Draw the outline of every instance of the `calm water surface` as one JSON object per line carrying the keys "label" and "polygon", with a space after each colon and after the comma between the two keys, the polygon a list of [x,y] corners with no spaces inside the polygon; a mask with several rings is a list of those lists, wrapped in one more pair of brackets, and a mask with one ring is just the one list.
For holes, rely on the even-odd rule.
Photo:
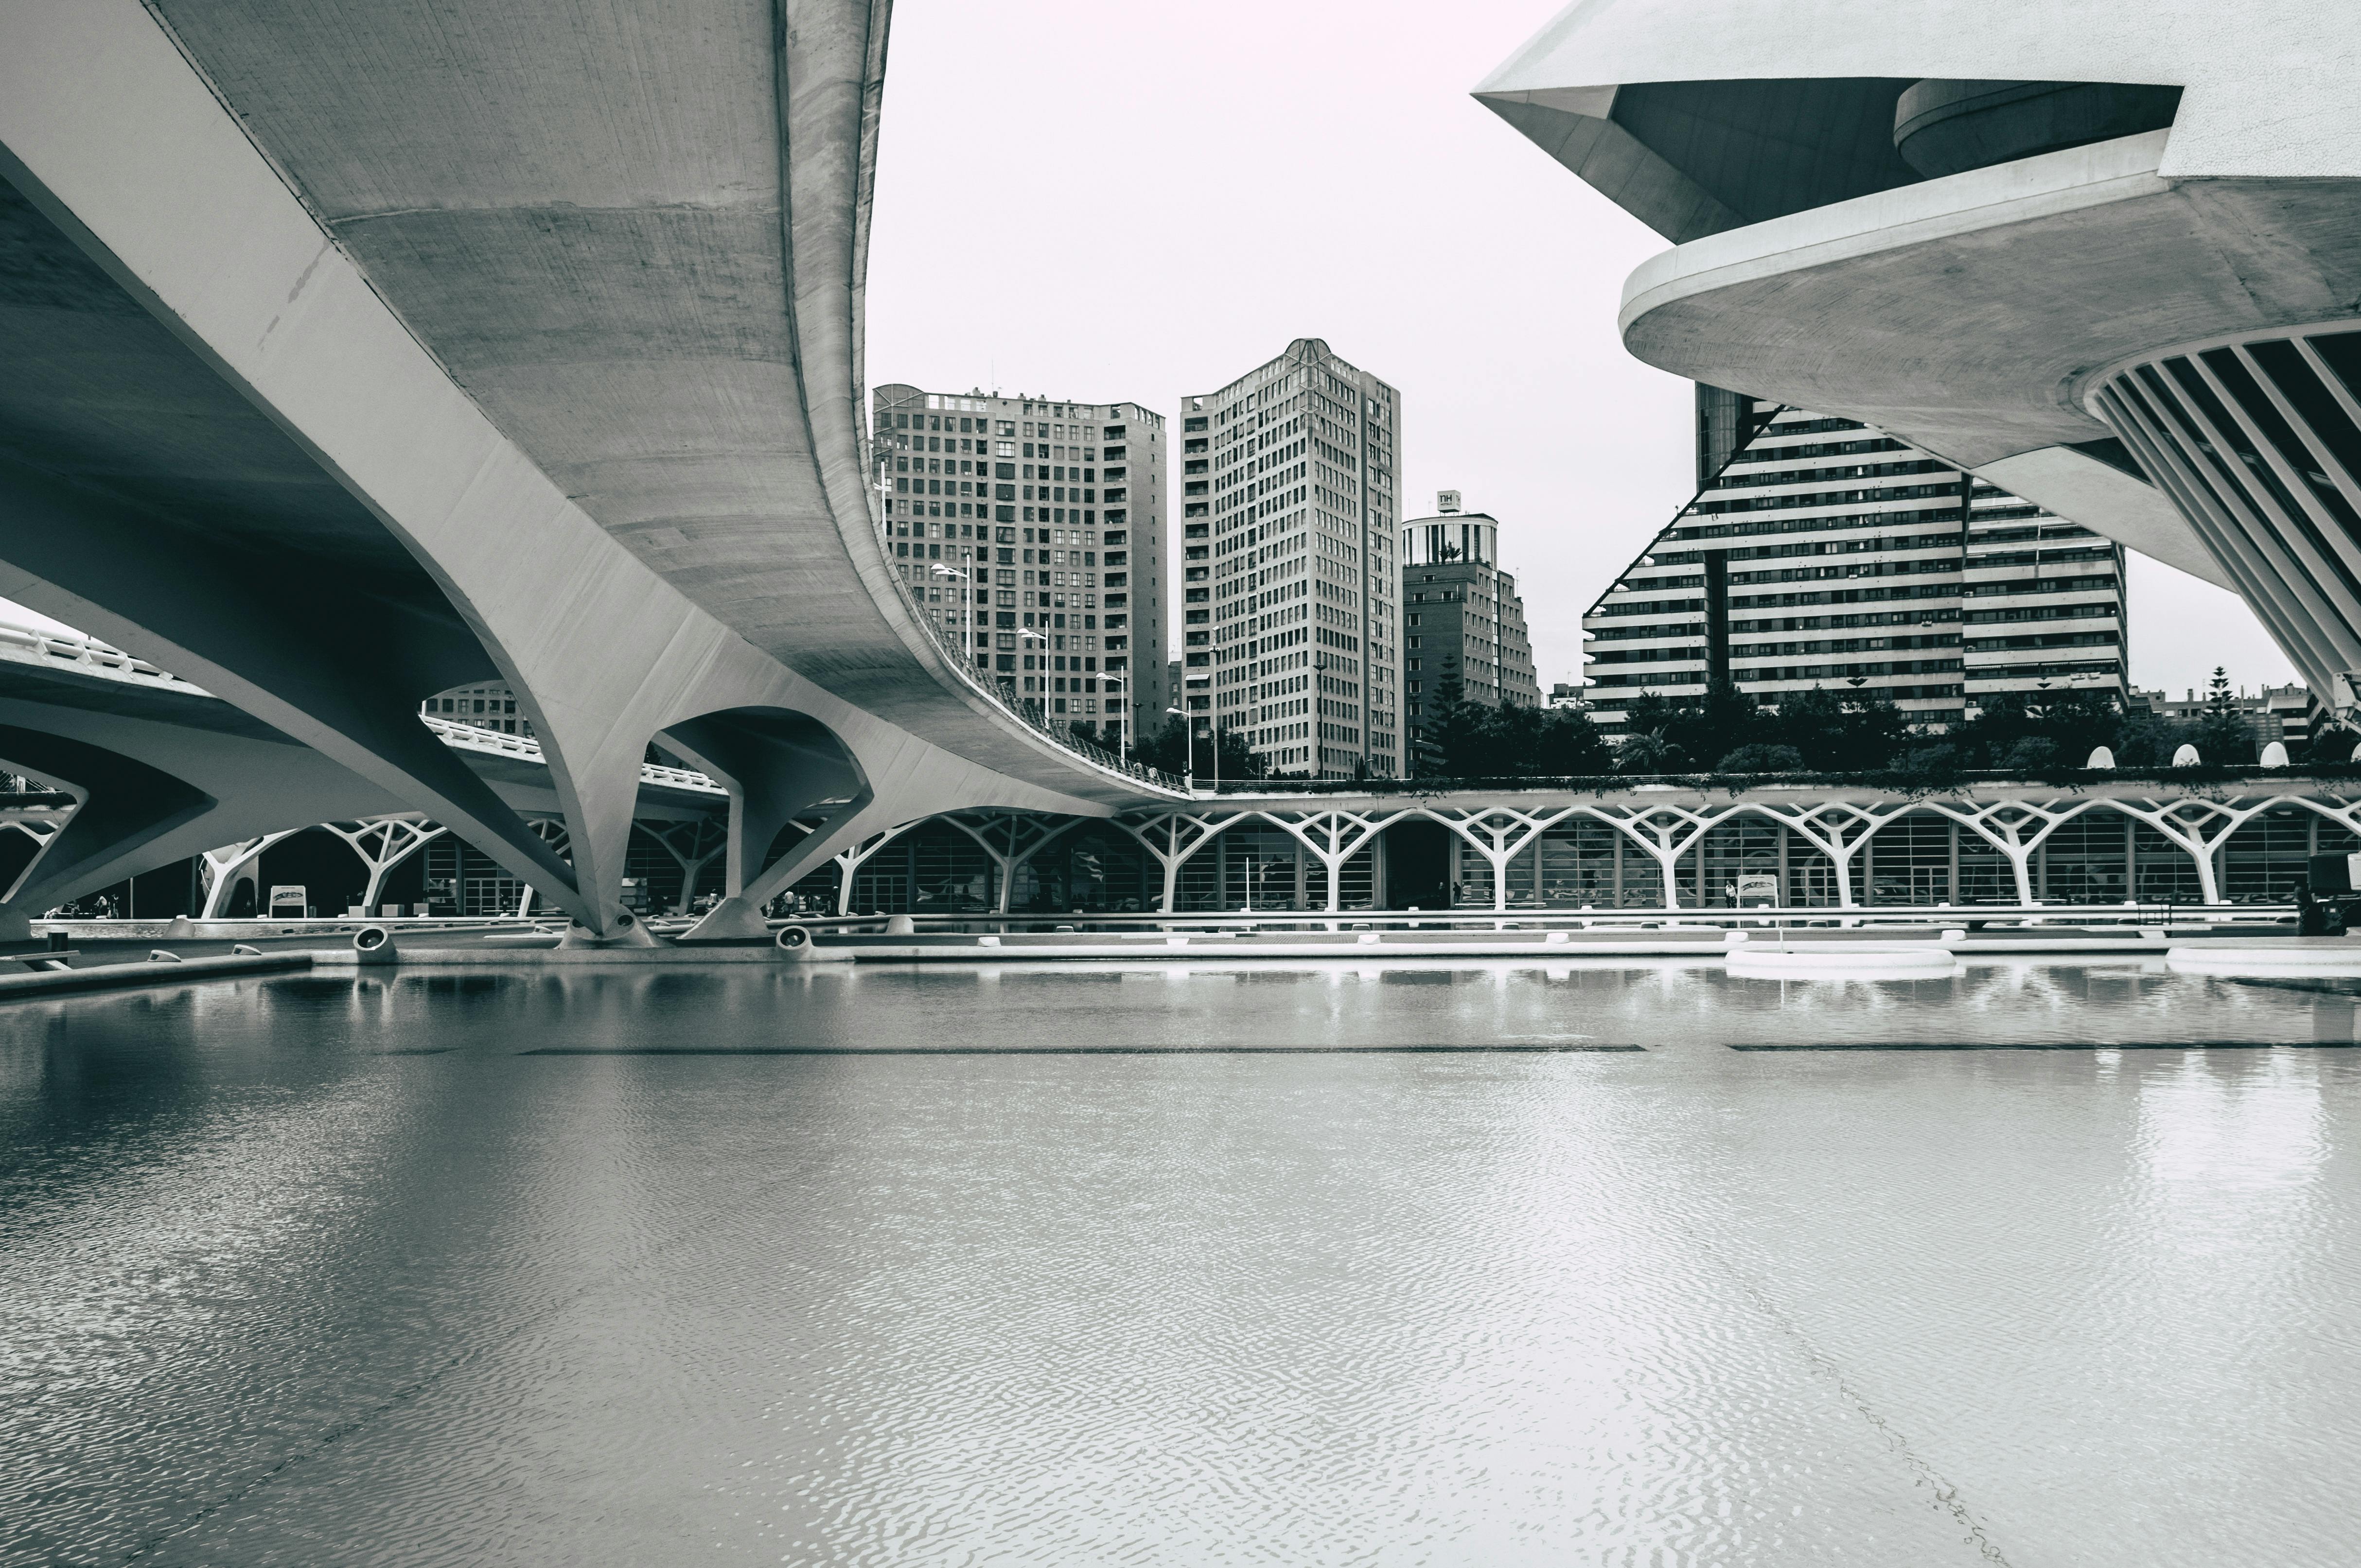
{"label": "calm water surface", "polygon": [[[0,1011],[0,1560],[12,1563],[860,1563],[2351,1564],[2361,1508],[2361,1062],[2350,996],[2115,969],[1979,968],[1950,982],[1781,986],[1694,969],[1473,965],[1422,970],[729,970],[262,981]],[[1549,1053],[1043,1054],[1041,1047],[1491,1044],[1644,1047]],[[2068,1049],[1735,1050],[1911,1039]],[[1005,1054],[777,1054],[951,1046]],[[2276,1048],[2124,1049],[2196,1038]]]}

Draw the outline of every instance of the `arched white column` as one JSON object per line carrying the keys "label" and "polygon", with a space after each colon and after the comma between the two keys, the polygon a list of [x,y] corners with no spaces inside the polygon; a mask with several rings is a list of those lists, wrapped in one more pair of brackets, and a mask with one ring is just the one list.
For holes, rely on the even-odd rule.
{"label": "arched white column", "polygon": [[1290,834],[1323,864],[1326,873],[1325,912],[1333,914],[1341,910],[1341,873],[1347,861],[1369,844],[1384,824],[1377,814],[1336,809],[1311,811],[1298,814],[1266,808],[1258,815]]}
{"label": "arched white column", "polygon": [[447,831],[445,828],[413,815],[321,825],[346,844],[368,869],[368,875],[362,899],[363,910],[373,912],[379,905],[385,878],[397,865]]}
{"label": "arched white column", "polygon": [[2112,799],[2102,803],[2130,817],[2147,823],[2191,856],[2198,872],[2202,901],[2210,905],[2223,903],[2213,856],[2233,832],[2266,807],[2262,804],[2241,807],[2221,802],[2188,797],[2168,803]]}
{"label": "arched white column", "polygon": [[1219,815],[1161,811],[1141,817],[1118,818],[1119,825],[1130,832],[1157,861],[1164,874],[1160,913],[1176,914],[1178,875],[1182,866],[1209,840],[1249,813],[1235,812]]}
{"label": "arched white column", "polygon": [[[236,882],[258,861],[263,851],[303,828],[291,828],[262,835],[231,845],[203,851],[200,855],[200,874],[205,883],[205,893],[200,917],[210,919],[224,917]],[[262,912],[258,900],[258,914]]]}

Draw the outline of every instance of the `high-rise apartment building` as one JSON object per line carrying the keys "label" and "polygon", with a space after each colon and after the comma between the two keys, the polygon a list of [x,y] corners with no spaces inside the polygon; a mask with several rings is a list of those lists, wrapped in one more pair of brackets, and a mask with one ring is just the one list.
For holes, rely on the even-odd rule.
{"label": "high-rise apartment building", "polygon": [[1868,426],[1703,387],[1698,388],[1698,494],[1583,618],[1593,715],[1610,733],[1622,728],[1626,704],[1642,691],[1696,697],[1719,675],[1773,706],[1795,692],[1823,685],[1850,699],[1891,701],[1914,723],[1944,725],[1972,714],[1993,693],[2089,690],[2123,699],[2127,665],[2122,547]]}
{"label": "high-rise apartment building", "polygon": [[1414,738],[1433,718],[1440,703],[1456,698],[1487,706],[1539,706],[1541,697],[1521,599],[1513,576],[1499,566],[1499,521],[1488,513],[1462,511],[1458,491],[1440,492],[1437,514],[1406,522],[1400,536],[1404,703],[1409,727]]}
{"label": "high-rise apartment building", "polygon": [[1185,701],[1196,731],[1235,730],[1275,773],[1400,776],[1405,772],[1398,557],[1400,399],[1393,388],[1334,356],[1321,339],[1295,339],[1283,354],[1215,392],[1181,400],[1180,635]]}
{"label": "high-rise apartment building", "polygon": [[895,383],[873,392],[874,465],[884,497],[879,520],[897,571],[946,642],[1057,727],[1090,724],[1112,742],[1119,722],[1128,740],[1161,726],[1168,635],[1163,588],[1167,548],[1163,415],[1135,403],[1095,404],[1038,398],[934,393]]}

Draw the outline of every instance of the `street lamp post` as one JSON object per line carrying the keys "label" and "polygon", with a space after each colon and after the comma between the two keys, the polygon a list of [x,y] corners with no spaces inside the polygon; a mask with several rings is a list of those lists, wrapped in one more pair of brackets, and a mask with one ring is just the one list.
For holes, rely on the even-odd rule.
{"label": "street lamp post", "polygon": [[[972,626],[972,608],[967,604],[967,589],[963,587],[959,591],[962,603],[961,614],[963,632],[963,652],[972,674],[974,663]],[[930,570],[934,576],[948,579],[958,579],[963,583],[972,582],[970,573],[939,562],[932,564]]]}
{"label": "street lamp post", "polygon": [[[1029,626],[1020,630],[1018,635],[1024,641],[1047,646],[1049,640],[1048,635]],[[1040,704],[1042,710],[1042,722],[1046,725],[1049,720],[1049,711],[1046,699],[1047,683],[1045,678],[1042,687],[1044,695]],[[1047,669],[1046,659],[1041,668]]]}
{"label": "street lamp post", "polygon": [[1193,796],[1193,720],[1180,707],[1168,707],[1166,711],[1171,716],[1184,718],[1184,787]]}
{"label": "street lamp post", "polygon": [[1126,677],[1109,675],[1103,678],[1110,694],[1121,689],[1125,701],[1116,708],[1117,736],[1116,754],[1118,762],[1127,763],[1127,750],[1126,740],[1128,712],[1128,682]]}

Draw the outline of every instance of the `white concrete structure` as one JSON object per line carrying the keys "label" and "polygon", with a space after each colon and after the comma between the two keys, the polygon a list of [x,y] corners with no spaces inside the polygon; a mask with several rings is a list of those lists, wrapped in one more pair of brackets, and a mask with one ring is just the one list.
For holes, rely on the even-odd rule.
{"label": "white concrete structure", "polygon": [[1817,0],[1807,7],[1740,0],[1587,0],[1570,7],[1480,85],[1476,95],[1572,170],[1675,243],[1628,282],[1620,318],[1625,345],[1648,362],[1713,385],[1864,421],[2054,511],[2244,595],[2325,702],[2350,709],[2361,686],[2361,123],[2352,101],[2361,60],[2361,10],[2327,0]]}
{"label": "white concrete structure", "polygon": [[[1162,792],[1029,726],[944,652],[884,558],[862,455],[862,291],[889,6],[884,0],[716,0],[685,26],[538,1],[458,9],[400,0],[270,0],[228,9],[188,0],[0,5],[0,245],[11,260],[0,303],[0,592],[189,678],[401,808],[431,816],[536,886],[596,938],[627,927],[619,890],[643,750],[654,737],[727,783],[733,800],[729,900],[712,925],[744,931],[769,894],[849,843],[920,814],[966,805],[1102,814]],[[514,689],[543,750],[568,829],[564,856],[418,719],[428,693],[497,680]],[[763,861],[785,822],[833,800],[826,824],[765,872]],[[71,783],[101,757],[19,767]],[[291,797],[274,828],[322,819]],[[203,792],[271,790],[253,773]]]}
{"label": "white concrete structure", "polygon": [[[41,812],[10,824],[39,840],[39,851],[0,888],[0,934],[22,936],[30,918],[155,867],[202,855],[209,890],[204,913],[216,914],[264,851],[293,832],[322,824],[345,839],[368,870],[365,903],[374,905],[387,872],[446,831],[380,786],[187,681],[103,643],[0,624],[0,751],[15,770],[54,781],[77,803],[63,816]],[[424,720],[425,733],[543,842],[562,842],[566,819],[552,771],[537,740],[438,718]],[[729,815],[730,792],[715,779],[688,770],[641,764],[631,821],[668,850],[678,832],[707,833],[706,825]]]}
{"label": "white concrete structure", "polygon": [[[1740,791],[1683,781],[1619,779],[1402,793],[1273,790],[1079,818],[998,809],[914,817],[851,840],[803,867],[804,888],[830,912],[989,913],[1044,907],[1017,887],[1066,886],[1064,907],[1115,907],[1128,861],[1133,910],[1369,910],[1421,901],[1427,909],[1650,911],[1731,905],[1741,878],[1770,877],[1786,907],[2257,903],[2284,900],[2313,854],[2361,850],[2361,803],[2348,780],[2248,776],[2185,783],[2135,778],[2064,786],[1984,779],[1934,797],[1860,782],[1781,783]],[[71,812],[38,805],[0,822],[40,846],[1,896],[22,918],[120,881],[134,870],[203,852],[208,916],[222,913],[264,853],[291,834],[270,813],[302,807],[352,849],[367,873],[366,905],[404,858],[451,840],[445,826],[403,812],[380,790],[184,681],[100,644],[0,626],[0,744],[95,784],[75,786]],[[436,718],[429,729],[548,842],[562,844],[567,827],[538,741]],[[695,772],[643,764],[634,824],[680,864],[684,902],[730,802],[720,784]],[[1397,830],[1427,834],[1437,897],[1402,889],[1394,865]],[[974,896],[926,902],[921,884],[972,881]],[[886,861],[924,842],[903,875],[884,874]],[[1101,900],[1079,890],[1089,861]],[[278,781],[269,793],[239,786],[252,776]]]}
{"label": "white concrete structure", "polygon": [[[959,914],[1055,909],[1184,913],[1388,910],[1665,912],[1755,904],[1749,881],[1769,887],[1760,901],[1792,909],[2178,905],[2285,903],[2303,882],[2311,855],[2361,851],[2361,796],[2349,781],[2284,774],[2180,782],[2152,778],[2055,784],[1987,778],[1935,795],[1854,782],[1766,784],[1736,789],[1698,782],[1606,779],[1395,794],[1352,792],[1235,794],[1178,808],[1140,808],[1107,821],[1047,821],[1016,814],[976,814],[897,827],[838,856],[839,880],[819,892],[838,908],[868,913]],[[897,841],[923,834],[950,846],[996,896],[924,902],[910,878],[854,882]],[[1032,871],[1050,882],[1078,839],[1089,839],[1101,899],[1010,900],[1012,876]],[[1433,865],[1423,893],[1411,861],[1423,853]]]}

